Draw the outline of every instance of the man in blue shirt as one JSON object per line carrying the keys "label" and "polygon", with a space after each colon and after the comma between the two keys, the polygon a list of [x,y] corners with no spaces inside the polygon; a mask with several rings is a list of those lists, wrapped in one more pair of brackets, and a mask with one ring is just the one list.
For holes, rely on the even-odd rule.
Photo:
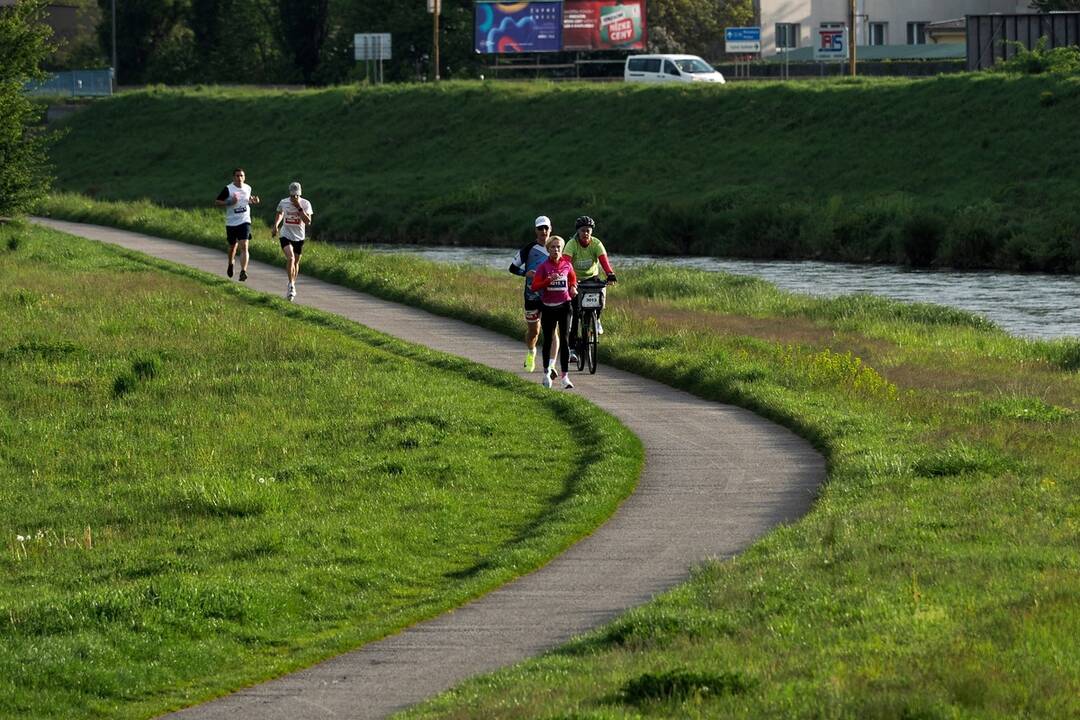
{"label": "man in blue shirt", "polygon": [[[549,257],[545,245],[551,232],[551,220],[546,216],[541,215],[534,220],[535,239],[520,249],[509,266],[509,272],[525,278],[524,295],[524,316],[527,326],[525,337],[527,352],[524,367],[530,372],[535,371],[536,346],[539,335],[541,307],[540,293],[532,290],[530,286],[537,267]],[[553,339],[552,356],[558,352],[557,336]]]}

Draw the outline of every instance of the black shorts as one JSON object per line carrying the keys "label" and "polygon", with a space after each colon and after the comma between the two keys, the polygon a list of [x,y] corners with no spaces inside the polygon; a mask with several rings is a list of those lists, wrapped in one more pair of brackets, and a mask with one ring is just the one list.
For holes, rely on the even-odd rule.
{"label": "black shorts", "polygon": [[292,240],[282,237],[280,238],[280,244],[283,249],[291,245],[296,256],[299,257],[302,253],[304,241],[303,240],[299,241]]}
{"label": "black shorts", "polygon": [[251,227],[250,223],[243,223],[243,224],[232,226],[226,226],[227,241],[230,245],[234,245],[243,240],[251,240]]}
{"label": "black shorts", "polygon": [[524,301],[524,315],[526,323],[535,323],[540,321],[543,305],[540,298],[532,299],[526,298]]}

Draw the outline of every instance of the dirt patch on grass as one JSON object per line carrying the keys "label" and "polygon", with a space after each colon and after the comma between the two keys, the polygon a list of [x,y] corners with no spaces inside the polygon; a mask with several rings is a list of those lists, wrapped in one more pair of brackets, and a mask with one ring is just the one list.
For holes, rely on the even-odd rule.
{"label": "dirt patch on grass", "polygon": [[643,299],[619,299],[612,304],[611,312],[627,314],[636,321],[652,320],[661,328],[672,332],[691,331],[750,337],[784,345],[799,345],[842,353],[850,352],[899,388],[952,392],[974,392],[985,395],[1013,394],[1037,397],[1048,403],[1072,409],[1080,408],[1080,383],[1066,377],[1048,364],[1027,364],[1021,374],[1014,363],[987,361],[976,366],[930,365],[913,362],[896,362],[897,347],[890,342],[851,333],[843,333],[809,319],[774,317],[763,318],[681,309],[662,302]]}
{"label": "dirt patch on grass", "polygon": [[890,343],[847,333],[839,333],[831,328],[807,319],[799,318],[770,317],[766,318],[687,310],[648,300],[632,299],[626,301],[618,300],[617,312],[624,312],[637,320],[652,319],[660,327],[674,331],[687,330],[750,337],[784,345],[798,345],[844,353],[849,352],[869,365],[894,349]]}

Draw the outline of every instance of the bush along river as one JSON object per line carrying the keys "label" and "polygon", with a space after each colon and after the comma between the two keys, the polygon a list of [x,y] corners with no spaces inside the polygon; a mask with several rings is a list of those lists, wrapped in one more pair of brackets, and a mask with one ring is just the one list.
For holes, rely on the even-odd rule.
{"label": "bush along river", "polygon": [[[611,254],[616,270],[652,264],[668,265],[759,277],[789,291],[824,296],[864,293],[910,302],[939,304],[965,310],[981,315],[1008,332],[1023,337],[1046,339],[1080,337],[1080,277],[1068,275],[1025,274],[994,271],[960,272],[808,261],[749,261],[702,257],[676,257]],[[338,247],[381,252],[405,252],[437,262],[475,264],[505,270],[516,250],[509,248],[462,247],[442,247],[384,244],[359,246],[342,244]]]}

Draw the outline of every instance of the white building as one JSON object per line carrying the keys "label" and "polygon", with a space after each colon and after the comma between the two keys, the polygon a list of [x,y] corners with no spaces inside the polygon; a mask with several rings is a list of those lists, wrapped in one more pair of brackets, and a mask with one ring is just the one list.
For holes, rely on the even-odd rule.
{"label": "white building", "polygon": [[[856,41],[858,45],[915,45],[930,42],[926,32],[928,24],[961,18],[970,14],[1007,13],[1033,13],[1027,0],[856,0]],[[786,47],[790,49],[809,46],[813,34],[820,26],[847,26],[850,0],[756,0],[755,4],[761,27],[762,56],[767,57]]]}

